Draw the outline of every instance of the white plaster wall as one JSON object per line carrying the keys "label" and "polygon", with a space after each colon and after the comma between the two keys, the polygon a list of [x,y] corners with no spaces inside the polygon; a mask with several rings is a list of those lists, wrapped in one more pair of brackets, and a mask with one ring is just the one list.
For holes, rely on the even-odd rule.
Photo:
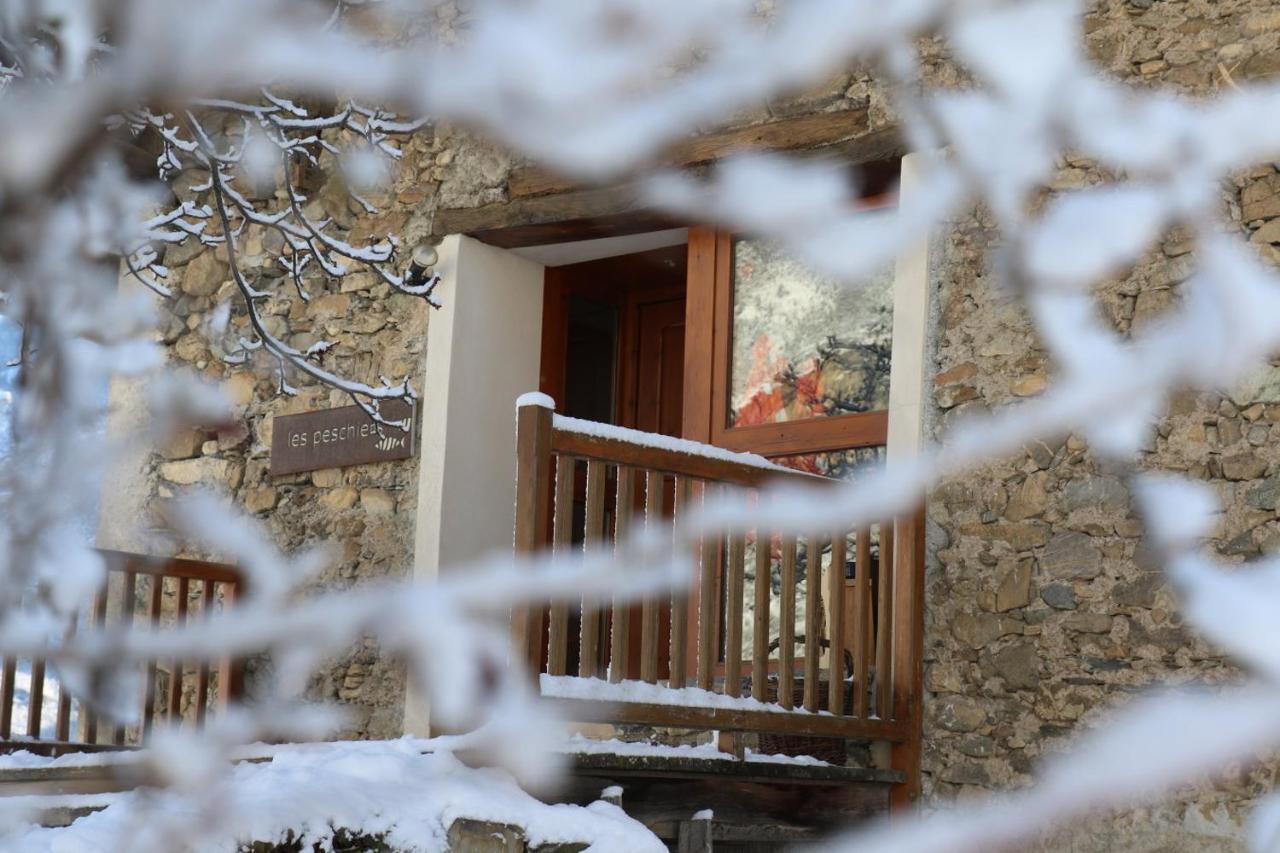
{"label": "white plaster wall", "polygon": [[[152,446],[148,441],[151,415],[146,399],[146,390],[150,377],[112,375],[108,388],[105,433],[113,452],[105,467],[98,492],[95,546],[103,548],[154,554],[161,544],[149,529],[151,514],[151,486],[147,475]],[[158,297],[132,278],[121,273],[120,289],[131,295],[140,294],[154,303],[157,312],[165,310]]]}
{"label": "white plaster wall", "polygon": [[[423,394],[418,499],[413,573],[417,581],[433,580],[442,572],[492,552],[511,553],[514,524],[515,474],[515,399],[522,393],[538,389],[544,266],[465,236],[450,236],[440,246],[438,295],[443,307],[430,315]],[[410,689],[405,708],[405,732],[411,734],[428,735],[429,711]]]}
{"label": "white plaster wall", "polygon": [[[928,360],[928,331],[930,315],[929,242],[927,236],[906,249],[898,259],[895,268],[890,396],[888,409],[887,464],[891,467],[916,455],[922,447]],[[901,160],[900,205],[920,190],[920,154],[908,154]]]}

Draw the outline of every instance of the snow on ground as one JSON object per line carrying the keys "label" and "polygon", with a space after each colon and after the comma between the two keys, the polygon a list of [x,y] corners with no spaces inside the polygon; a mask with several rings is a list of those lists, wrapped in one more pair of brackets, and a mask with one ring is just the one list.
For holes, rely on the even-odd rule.
{"label": "snow on ground", "polygon": [[[235,851],[245,842],[282,840],[291,831],[300,835],[304,846],[329,840],[336,827],[376,835],[385,833],[388,846],[403,851],[437,851],[445,848],[448,827],[460,817],[520,826],[532,846],[584,841],[592,851],[666,851],[665,846],[642,825],[611,804],[598,802],[585,806],[544,804],[520,789],[510,776],[500,771],[468,768],[447,752],[421,753],[421,741],[408,738],[394,741],[330,743],[278,750],[269,762],[236,764],[224,785],[193,800],[168,791],[135,791],[117,795],[104,809],[61,828],[30,827],[0,841],[0,850],[28,853],[82,853],[110,849],[124,849],[143,827],[152,832],[169,823],[186,829],[182,839],[195,851]],[[216,805],[220,810],[201,826],[202,834],[194,837],[194,807]]]}

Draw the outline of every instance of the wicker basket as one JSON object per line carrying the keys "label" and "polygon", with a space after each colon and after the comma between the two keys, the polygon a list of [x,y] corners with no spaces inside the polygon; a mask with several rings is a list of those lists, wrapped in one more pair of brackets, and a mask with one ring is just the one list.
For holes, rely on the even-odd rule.
{"label": "wicker basket", "polygon": [[[761,733],[759,737],[760,752],[764,754],[776,754],[794,756],[809,756],[837,765],[845,765],[847,756],[844,739],[837,738]],[[798,675],[793,681],[792,706],[798,708],[803,707],[804,693],[804,678]],[[818,684],[819,689],[818,710],[829,710],[829,679],[821,678]],[[855,684],[845,683],[843,714],[852,715]],[[768,702],[778,702],[778,681],[776,676],[770,676],[766,692]]]}

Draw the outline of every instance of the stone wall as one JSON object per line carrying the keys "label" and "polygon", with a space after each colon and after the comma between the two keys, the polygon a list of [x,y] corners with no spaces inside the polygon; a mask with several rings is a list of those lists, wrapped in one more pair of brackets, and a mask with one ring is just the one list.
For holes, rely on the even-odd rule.
{"label": "stone wall", "polygon": [[[1150,685],[1224,684],[1240,674],[1221,654],[1184,628],[1174,592],[1142,554],[1142,531],[1123,483],[1101,470],[1080,438],[1066,435],[943,485],[930,499],[930,561],[927,584],[925,796],[938,803],[1028,784],[1040,758],[1068,747],[1073,732]],[[1280,12],[1267,2],[1214,3],[1133,0],[1100,4],[1085,24],[1090,51],[1105,71],[1128,82],[1201,96],[1280,71]],[[956,223],[940,245],[934,396],[937,438],[968,412],[990,409],[1040,394],[1052,381],[1052,368],[1022,312],[991,288],[986,272],[995,236],[979,211]],[[1226,396],[1184,394],[1174,399],[1144,453],[1150,466],[1187,473],[1212,484],[1228,508],[1214,543],[1221,554],[1242,559],[1274,548],[1280,535],[1276,514],[1279,452],[1270,432],[1280,414],[1275,373]],[[1268,788],[1275,768],[1233,773],[1215,786],[1184,792],[1170,803],[1103,822],[1056,842],[1083,851],[1130,847],[1176,850],[1237,849],[1252,798]],[[1141,331],[1177,300],[1179,286],[1192,271],[1192,245],[1171,232],[1126,276],[1098,287],[1100,310],[1119,332]],[[1280,241],[1280,175],[1270,164],[1239,176],[1223,196],[1226,207],[1264,255],[1275,257],[1272,241]],[[1079,187],[1107,180],[1087,158],[1066,158],[1060,165],[1057,188]]]}
{"label": "stone wall", "polygon": [[[315,586],[338,589],[378,579],[410,575],[416,503],[417,459],[273,477],[267,475],[273,416],[351,403],[344,395],[291,374],[297,396],[280,395],[272,362],[230,367],[212,350],[207,324],[214,305],[231,303],[233,329],[247,322],[222,253],[192,244],[168,248],[164,261],[176,281],[175,297],[160,308],[160,334],[172,366],[223,386],[234,404],[234,423],[221,429],[185,431],[155,451],[123,460],[111,482],[100,521],[99,544],[148,553],[172,551],[163,520],[163,500],[194,488],[211,487],[227,495],[261,523],[284,553],[325,543],[334,547],[333,565],[315,579]],[[360,273],[339,282],[313,281],[310,303],[300,298],[289,282],[279,282],[261,309],[270,331],[303,351],[322,338],[336,344],[322,356],[323,367],[341,375],[376,384],[379,376],[408,377],[421,389],[429,308],[418,298],[394,293],[371,273]],[[326,188],[315,196],[309,214],[332,217],[357,245],[372,235],[395,233],[409,249],[428,236],[436,205],[484,204],[501,194],[508,158],[463,134],[419,133],[407,142],[395,185],[384,196],[368,198],[383,212],[371,217],[340,193]],[[397,737],[403,732],[404,671],[368,638],[315,677],[308,695],[339,703],[350,715],[341,737]],[[252,281],[261,281],[279,248],[276,236],[250,226],[243,237],[243,266]],[[143,396],[132,382],[113,385],[111,427],[122,434],[145,421]],[[269,660],[251,662],[248,684],[270,676]],[[188,190],[184,179],[174,188],[181,197],[205,202]],[[181,551],[186,555],[218,558],[217,554]]]}

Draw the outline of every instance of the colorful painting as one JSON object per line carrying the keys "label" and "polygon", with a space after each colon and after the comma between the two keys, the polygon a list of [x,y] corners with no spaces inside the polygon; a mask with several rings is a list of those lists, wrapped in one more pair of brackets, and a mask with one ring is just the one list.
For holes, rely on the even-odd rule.
{"label": "colorful painting", "polygon": [[892,327],[892,275],[890,269],[864,282],[845,284],[817,275],[769,244],[747,239],[736,239],[733,248],[733,328],[729,427],[880,410],[887,407]]}

